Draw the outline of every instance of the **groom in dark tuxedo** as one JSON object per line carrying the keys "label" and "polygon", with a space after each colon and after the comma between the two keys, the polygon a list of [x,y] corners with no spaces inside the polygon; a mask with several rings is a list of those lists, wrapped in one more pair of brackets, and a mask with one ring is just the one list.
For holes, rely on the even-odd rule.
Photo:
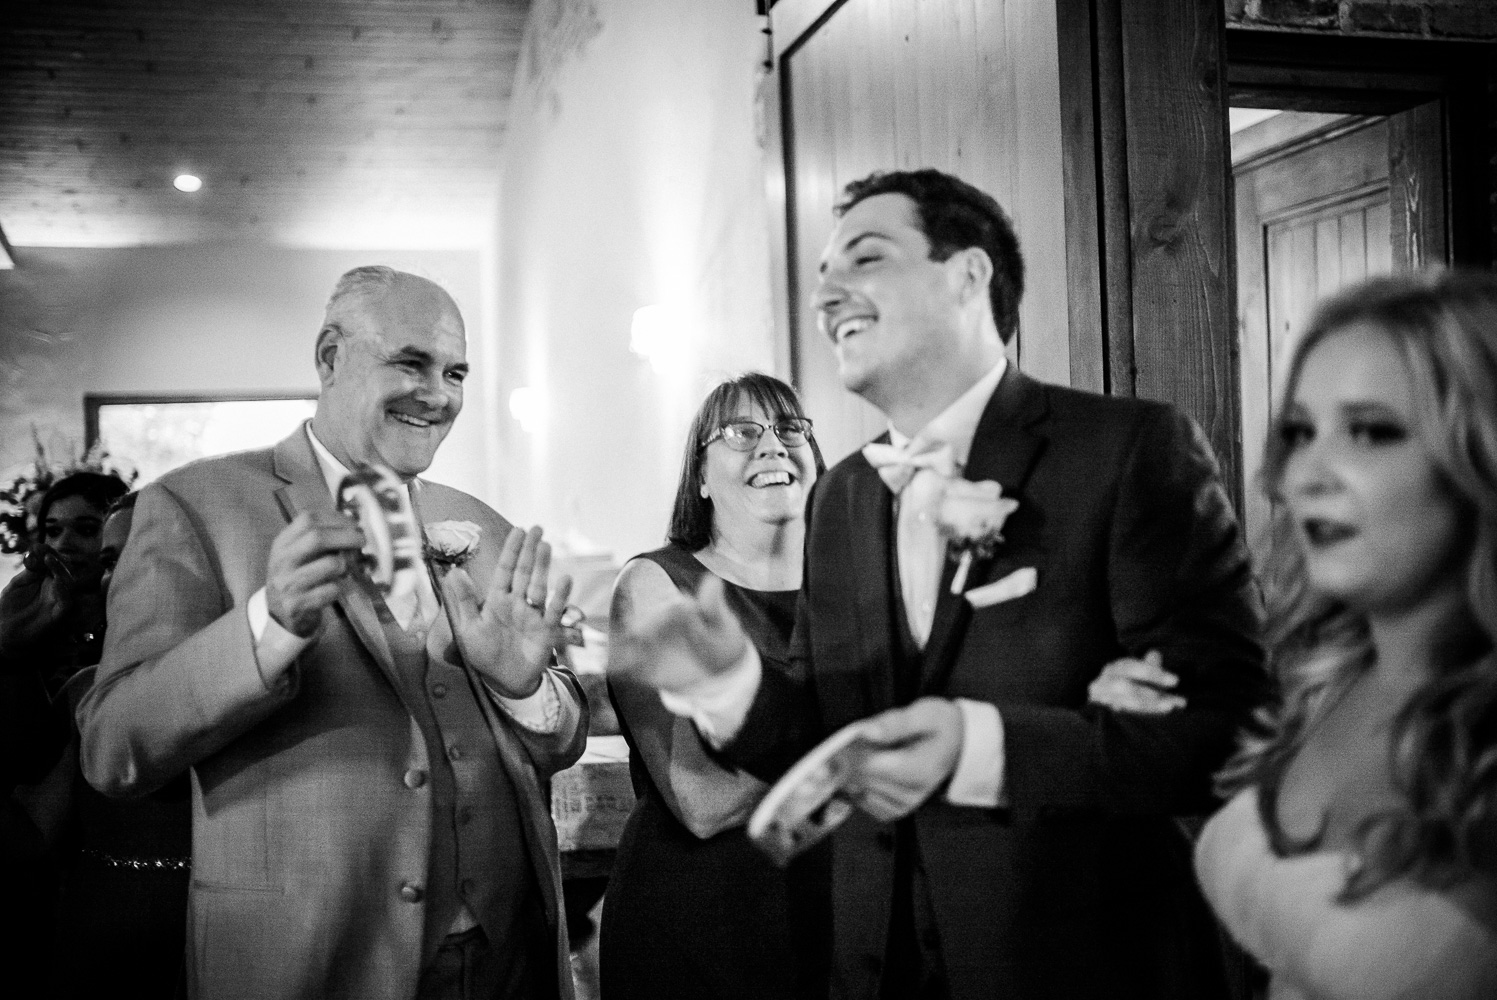
{"label": "groom in dark tuxedo", "polygon": [[[1078,392],[1033,381],[1004,358],[1017,325],[1024,267],[1012,226],[995,199],[950,175],[924,170],[873,175],[847,186],[813,300],[845,384],[888,416],[889,434],[838,464],[817,483],[808,514],[805,570],[791,663],[761,663],[712,588],[661,613],[653,633],[649,681],[731,761],[772,779],[823,738],[855,720],[871,720],[866,737],[880,747],[858,774],[860,812],[834,833],[834,997],[995,999],[1209,998],[1227,993],[1215,926],[1195,887],[1180,818],[1211,808],[1213,775],[1264,689],[1258,605],[1241,536],[1206,440],[1190,420],[1166,404]],[[1088,702],[1088,688],[1110,661],[1155,651],[1177,682],[1166,713],[1121,713]]]}

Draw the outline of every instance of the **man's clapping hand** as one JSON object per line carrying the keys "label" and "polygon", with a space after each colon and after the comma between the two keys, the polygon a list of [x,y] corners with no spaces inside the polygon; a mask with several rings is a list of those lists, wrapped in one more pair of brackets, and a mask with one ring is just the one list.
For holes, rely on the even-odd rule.
{"label": "man's clapping hand", "polygon": [[362,531],[346,517],[333,511],[300,513],[274,539],[269,556],[265,591],[268,613],[281,627],[299,637],[309,638],[316,632],[324,609],[337,599],[349,570],[349,556],[360,551],[364,540]]}
{"label": "man's clapping hand", "polygon": [[442,575],[441,584],[453,626],[455,638],[466,662],[481,673],[499,693],[510,698],[523,698],[535,693],[552,661],[553,648],[561,643],[563,631],[560,621],[571,591],[571,579],[563,576],[547,601],[551,550],[538,526],[528,532],[513,527],[502,546],[486,597],[480,598],[477,585],[463,568],[453,567]]}

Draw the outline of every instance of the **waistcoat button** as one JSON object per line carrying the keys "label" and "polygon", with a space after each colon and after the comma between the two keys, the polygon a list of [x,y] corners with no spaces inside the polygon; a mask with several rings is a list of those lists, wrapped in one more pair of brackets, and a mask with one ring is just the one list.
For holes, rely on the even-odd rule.
{"label": "waistcoat button", "polygon": [[432,685],[430,689],[431,695],[436,698],[443,698],[448,693],[448,688],[444,683],[438,682]]}
{"label": "waistcoat button", "polygon": [[427,778],[427,774],[425,770],[418,768],[412,768],[406,772],[403,779],[406,787],[413,790],[422,787],[426,782]]}
{"label": "waistcoat button", "polygon": [[424,894],[422,888],[417,884],[410,882],[405,882],[400,889],[400,897],[405,901],[409,903],[415,903],[420,902]]}

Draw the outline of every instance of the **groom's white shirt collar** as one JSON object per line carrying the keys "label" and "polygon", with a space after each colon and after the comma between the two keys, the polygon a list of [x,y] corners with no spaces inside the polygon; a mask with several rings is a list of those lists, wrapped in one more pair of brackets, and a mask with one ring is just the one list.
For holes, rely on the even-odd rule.
{"label": "groom's white shirt collar", "polygon": [[903,448],[912,440],[917,439],[949,445],[952,450],[952,457],[959,466],[966,465],[979,422],[987,405],[1008,367],[1008,358],[1001,355],[998,363],[985,375],[916,433],[913,437],[902,434],[890,423],[888,427],[891,443],[896,447]]}

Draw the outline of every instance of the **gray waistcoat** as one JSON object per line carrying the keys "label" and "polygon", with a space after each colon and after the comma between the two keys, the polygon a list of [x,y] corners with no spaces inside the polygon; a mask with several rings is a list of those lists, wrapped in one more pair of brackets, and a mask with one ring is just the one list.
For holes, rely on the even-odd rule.
{"label": "gray waistcoat", "polygon": [[433,783],[432,848],[424,896],[427,907],[423,939],[423,962],[430,960],[464,903],[479,922],[494,948],[510,952],[526,950],[520,945],[534,934],[528,923],[544,917],[525,841],[516,793],[475,698],[488,696],[476,690],[462,669],[428,657],[422,637],[401,630],[381,600],[376,603],[397,668],[405,703],[410,706],[428,748],[431,774],[412,773],[406,779]]}

